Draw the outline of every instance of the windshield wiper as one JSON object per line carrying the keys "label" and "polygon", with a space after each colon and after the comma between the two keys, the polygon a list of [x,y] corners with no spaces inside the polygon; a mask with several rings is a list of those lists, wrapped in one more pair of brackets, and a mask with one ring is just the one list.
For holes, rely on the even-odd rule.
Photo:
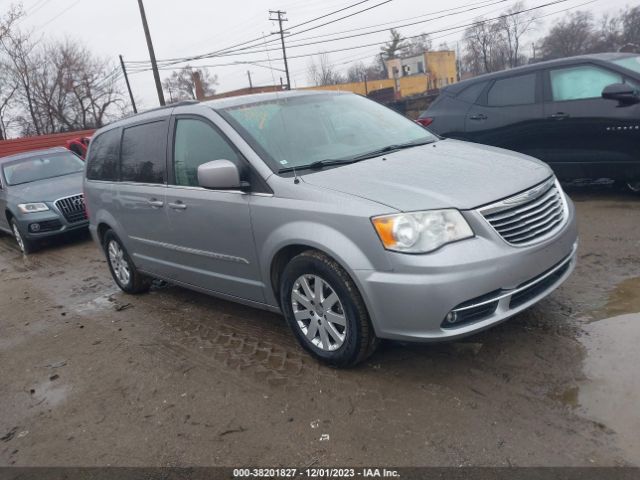
{"label": "windshield wiper", "polygon": [[356,161],[363,160],[376,157],[386,153],[388,153],[404,149],[412,148],[418,146],[426,145],[434,142],[434,140],[427,140],[420,142],[411,142],[403,144],[399,144],[389,145],[376,150],[359,155],[355,157],[351,157],[351,159]]}
{"label": "windshield wiper", "polygon": [[386,146],[379,149],[354,156],[340,159],[326,159],[313,162],[310,164],[297,167],[288,167],[280,170],[279,172],[282,173],[298,170],[309,169],[317,170],[329,166],[334,166],[355,163],[364,160],[377,157],[386,153],[415,147],[429,144],[434,142],[434,140],[427,140],[420,142],[411,142],[403,144],[395,144]]}

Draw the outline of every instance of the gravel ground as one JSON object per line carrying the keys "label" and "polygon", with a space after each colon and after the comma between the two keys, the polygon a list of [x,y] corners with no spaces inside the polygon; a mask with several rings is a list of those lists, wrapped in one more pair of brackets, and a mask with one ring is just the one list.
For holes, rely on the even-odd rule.
{"label": "gravel ground", "polygon": [[388,342],[365,364],[353,370],[340,371],[323,367],[303,354],[281,317],[170,286],[158,286],[143,296],[127,296],[116,289],[101,253],[85,234],[53,242],[31,257],[22,257],[10,236],[0,235],[0,465],[59,466],[176,466],[199,465],[273,466],[378,465],[411,466],[492,465],[597,466],[640,465],[640,381],[637,372],[640,331],[640,198],[611,188],[591,186],[568,189],[577,206],[581,235],[578,267],[567,283],[537,306],[495,328],[453,344],[411,345]]}

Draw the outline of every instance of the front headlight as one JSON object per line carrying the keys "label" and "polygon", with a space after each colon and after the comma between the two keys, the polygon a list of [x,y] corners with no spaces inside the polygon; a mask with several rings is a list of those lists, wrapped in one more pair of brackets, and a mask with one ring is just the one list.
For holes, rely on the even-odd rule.
{"label": "front headlight", "polygon": [[49,210],[48,206],[44,203],[39,202],[37,203],[32,203],[20,204],[16,207],[23,213],[35,213]]}
{"label": "front headlight", "polygon": [[437,249],[445,244],[475,236],[472,229],[459,211],[454,209],[447,209],[380,216],[372,219],[373,224],[385,248],[393,251],[409,253],[426,253]]}

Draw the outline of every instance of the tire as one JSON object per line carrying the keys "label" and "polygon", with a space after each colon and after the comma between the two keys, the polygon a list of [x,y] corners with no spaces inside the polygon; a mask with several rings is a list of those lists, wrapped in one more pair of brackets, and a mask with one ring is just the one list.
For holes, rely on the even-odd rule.
{"label": "tire", "polygon": [[[363,300],[354,283],[345,270],[336,262],[322,253],[314,250],[308,250],[294,257],[285,268],[281,277],[280,292],[280,303],[286,320],[302,347],[315,358],[329,365],[337,367],[351,367],[363,361],[373,353],[378,343]],[[318,303],[318,282],[321,290],[320,297],[324,304]]]}
{"label": "tire", "polygon": [[16,220],[12,219],[11,221],[12,231],[15,239],[22,253],[25,255],[31,254],[37,250],[37,243],[34,241],[27,238],[21,231]]}
{"label": "tire", "polygon": [[112,277],[120,289],[129,294],[137,294],[146,292],[150,289],[151,283],[151,279],[137,271],[137,270],[117,235],[111,229],[104,234],[103,247]]}

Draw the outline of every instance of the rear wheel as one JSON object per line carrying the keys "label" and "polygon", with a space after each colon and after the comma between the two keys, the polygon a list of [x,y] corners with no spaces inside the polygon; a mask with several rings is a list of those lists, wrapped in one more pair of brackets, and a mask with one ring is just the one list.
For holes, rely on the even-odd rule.
{"label": "rear wheel", "polygon": [[15,239],[22,253],[25,255],[32,253],[36,250],[36,243],[25,236],[21,232],[17,222],[14,218],[11,221],[12,231]]}
{"label": "rear wheel", "polygon": [[333,260],[318,251],[307,251],[293,258],[283,271],[280,292],[280,299],[284,315],[301,345],[316,358],[330,365],[341,367],[349,367],[361,362],[372,354],[378,343],[362,298],[353,282],[344,269]]}
{"label": "rear wheel", "polygon": [[103,245],[111,274],[120,289],[127,293],[132,294],[142,293],[148,291],[151,285],[151,279],[137,271],[136,267],[131,260],[120,240],[113,231],[109,230],[104,237]]}

